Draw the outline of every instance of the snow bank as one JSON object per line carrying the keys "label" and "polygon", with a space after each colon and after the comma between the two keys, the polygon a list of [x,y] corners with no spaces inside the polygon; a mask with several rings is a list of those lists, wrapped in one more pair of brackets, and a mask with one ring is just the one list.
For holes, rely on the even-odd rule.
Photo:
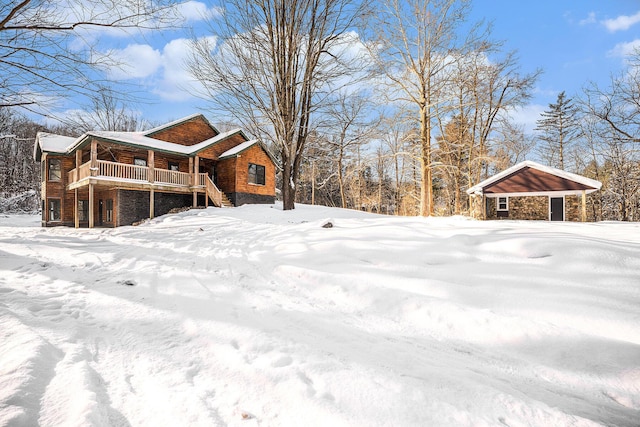
{"label": "snow bank", "polygon": [[398,425],[510,425],[639,426],[640,402],[640,225],[616,223],[576,224],[502,221],[481,222],[460,218],[397,218],[339,209],[305,206],[285,212],[278,205],[198,210],[160,217],[137,227],[99,229],[39,228],[38,217],[0,216],[0,425],[86,426],[123,425],[353,426]]}

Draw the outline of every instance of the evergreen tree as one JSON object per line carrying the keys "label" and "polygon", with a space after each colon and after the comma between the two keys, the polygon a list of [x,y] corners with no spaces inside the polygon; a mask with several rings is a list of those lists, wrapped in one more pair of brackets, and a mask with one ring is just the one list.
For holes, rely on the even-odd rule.
{"label": "evergreen tree", "polygon": [[549,109],[541,113],[542,118],[538,120],[535,130],[540,132],[539,139],[545,143],[541,148],[542,156],[551,166],[564,169],[566,156],[569,147],[577,138],[579,134],[579,124],[577,116],[578,111],[576,106],[572,102],[571,98],[566,98],[564,90],[557,96],[557,102],[549,104]]}

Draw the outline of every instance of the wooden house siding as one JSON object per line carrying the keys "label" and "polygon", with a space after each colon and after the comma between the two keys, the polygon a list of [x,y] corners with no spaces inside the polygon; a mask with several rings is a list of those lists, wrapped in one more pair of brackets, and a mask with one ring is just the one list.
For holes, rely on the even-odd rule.
{"label": "wooden house siding", "polygon": [[[259,145],[254,145],[240,154],[237,159],[236,167],[237,181],[236,192],[258,194],[260,195],[275,196],[275,167],[269,157]],[[249,163],[260,165],[265,167],[265,185],[260,185],[249,183],[248,174]]]}
{"label": "wooden house siding", "polygon": [[164,141],[187,146],[191,146],[206,140],[212,138],[218,134],[207,122],[200,117],[197,117],[169,128],[148,135],[150,137]]}
{"label": "wooden house siding", "polygon": [[483,190],[485,194],[496,194],[515,193],[534,192],[557,191],[585,190],[592,188],[583,184],[541,171],[528,167],[526,167],[484,188]]}
{"label": "wooden house siding", "polygon": [[236,191],[236,170],[237,158],[230,158],[218,162],[216,166],[217,182],[218,187],[222,189],[226,194],[235,193]]}

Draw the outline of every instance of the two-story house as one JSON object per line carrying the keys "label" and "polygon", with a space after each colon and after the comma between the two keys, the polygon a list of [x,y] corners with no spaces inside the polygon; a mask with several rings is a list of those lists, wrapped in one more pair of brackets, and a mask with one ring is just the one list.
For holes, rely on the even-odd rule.
{"label": "two-story house", "polygon": [[42,226],[65,225],[79,227],[116,227],[167,213],[170,209],[182,207],[240,205],[248,203],[274,203],[276,162],[260,141],[250,139],[239,129],[221,133],[200,114],[196,114],[143,132],[115,132],[99,131],[87,132],[77,138],[38,132],[34,148],[34,158],[42,164]]}

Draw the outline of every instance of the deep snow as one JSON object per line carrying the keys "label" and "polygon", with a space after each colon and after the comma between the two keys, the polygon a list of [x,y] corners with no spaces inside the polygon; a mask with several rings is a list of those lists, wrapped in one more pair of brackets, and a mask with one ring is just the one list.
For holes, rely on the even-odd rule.
{"label": "deep snow", "polygon": [[[479,222],[462,218],[401,218],[371,215],[355,211],[298,205],[296,211],[284,212],[277,206],[244,206],[239,208],[195,210],[161,217],[139,226],[105,229],[40,228],[38,216],[0,215],[0,425],[33,426],[388,426],[545,426],[640,425],[640,224],[632,223]],[[333,228],[321,227],[330,220]]]}

